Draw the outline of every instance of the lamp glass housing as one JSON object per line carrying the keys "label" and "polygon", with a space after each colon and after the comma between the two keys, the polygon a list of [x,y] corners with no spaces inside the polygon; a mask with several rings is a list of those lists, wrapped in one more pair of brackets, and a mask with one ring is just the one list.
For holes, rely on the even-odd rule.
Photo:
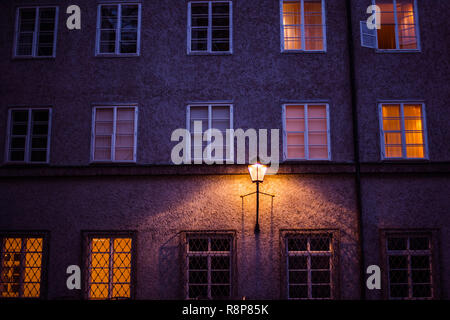
{"label": "lamp glass housing", "polygon": [[267,166],[258,163],[250,165],[249,164],[248,168],[252,182],[263,182],[265,174],[267,170]]}

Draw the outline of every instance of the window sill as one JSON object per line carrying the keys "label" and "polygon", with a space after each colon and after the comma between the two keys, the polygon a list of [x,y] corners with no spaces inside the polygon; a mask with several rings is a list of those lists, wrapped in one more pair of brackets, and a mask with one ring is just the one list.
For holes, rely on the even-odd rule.
{"label": "window sill", "polygon": [[190,56],[195,56],[210,55],[214,55],[231,55],[234,53],[231,51],[227,51],[229,52],[188,52],[187,55]]}
{"label": "window sill", "polygon": [[420,53],[423,52],[419,49],[413,49],[409,50],[403,49],[375,49],[375,52],[378,53]]}
{"label": "window sill", "polygon": [[16,161],[7,161],[3,163],[3,165],[8,166],[26,167],[41,166],[48,166],[51,164],[48,162],[34,162]]}
{"label": "window sill", "polygon": [[140,54],[97,54],[93,57],[98,58],[135,58],[140,57]]}
{"label": "window sill", "polygon": [[395,164],[402,163],[409,163],[407,164],[416,163],[427,163],[431,162],[429,158],[382,158],[381,161],[381,163],[397,163]]}
{"label": "window sill", "polygon": [[56,56],[14,56],[13,55],[12,60],[15,61],[32,60],[55,60]]}
{"label": "window sill", "polygon": [[110,161],[104,160],[106,161],[92,161],[88,164],[91,166],[108,166],[125,165],[136,165],[136,161],[131,161],[133,160],[127,161]]}
{"label": "window sill", "polygon": [[323,54],[327,53],[326,50],[281,50],[281,52],[279,53],[286,54]]}
{"label": "window sill", "polygon": [[309,164],[326,163],[332,163],[331,159],[319,159],[315,160],[311,159],[285,159],[284,158],[283,163],[288,164]]}

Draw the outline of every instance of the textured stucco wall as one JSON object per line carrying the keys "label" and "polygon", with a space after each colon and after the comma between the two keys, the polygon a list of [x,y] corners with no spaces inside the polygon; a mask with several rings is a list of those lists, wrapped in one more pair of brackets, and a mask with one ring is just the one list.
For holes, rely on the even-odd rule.
{"label": "textured stucco wall", "polygon": [[[432,249],[437,251],[438,259],[437,263],[439,267],[438,273],[441,298],[446,299],[450,298],[449,286],[450,282],[450,218],[449,214],[450,202],[449,194],[450,182],[448,174],[444,175],[429,174],[425,175],[372,175],[364,177],[362,181],[363,209],[364,250],[366,259],[366,265],[376,264],[381,266],[380,231],[386,229],[407,229],[419,231],[423,229],[436,229],[438,247]],[[367,290],[368,298],[377,299],[382,298],[383,291],[373,290]]]}
{"label": "textured stucco wall", "polygon": [[66,267],[71,264],[80,264],[81,252],[81,230],[137,230],[137,299],[169,299],[182,298],[179,253],[179,232],[183,230],[235,230],[237,239],[237,294],[248,298],[279,299],[281,292],[280,229],[331,229],[339,231],[339,282],[341,298],[358,298],[358,266],[355,200],[353,191],[354,181],[351,175],[289,175],[269,176],[261,186],[261,191],[274,194],[273,208],[270,197],[260,196],[260,220],[261,234],[256,238],[254,234],[255,212],[255,196],[249,196],[242,201],[239,196],[254,191],[255,186],[246,175],[202,176],[176,176],[72,178],[48,178],[4,180],[0,182],[0,201],[3,205],[2,211],[8,214],[0,221],[0,230],[50,230],[49,263],[49,298],[66,297],[77,297],[76,293],[65,289]]}
{"label": "textured stucco wall", "polygon": [[419,27],[418,32],[422,49],[418,52],[392,53],[382,53],[372,49],[361,47],[360,43],[359,22],[367,19],[366,9],[368,5],[372,4],[372,0],[358,0],[353,2],[353,25],[355,32],[354,40],[355,56],[355,69],[358,101],[360,150],[361,161],[366,162],[380,161],[380,131],[378,109],[379,100],[415,100],[425,102],[427,131],[430,161],[450,161],[450,149],[447,144],[450,139],[450,129],[449,124],[450,112],[447,104],[450,99],[450,62],[448,58],[450,54],[450,33],[443,30],[450,30],[450,21],[447,16],[450,11],[450,4],[449,0],[417,1]]}
{"label": "textured stucco wall", "polygon": [[328,100],[330,105],[330,119],[332,159],[336,161],[351,161],[353,157],[346,32],[345,6],[343,1],[327,1],[327,53],[280,54],[280,34],[279,1],[273,0],[247,1],[233,1],[233,55],[186,55],[187,1],[142,1],[141,56],[129,58],[103,58],[94,56],[97,2],[86,0],[77,1],[82,13],[82,30],[69,31],[65,26],[66,17],[65,10],[71,1],[58,1],[60,8],[56,59],[12,59],[15,13],[16,6],[30,2],[18,1],[2,1],[0,13],[1,28],[0,67],[0,80],[2,96],[0,118],[0,146],[5,144],[6,108],[17,105],[49,105],[53,107],[53,118],[50,163],[61,165],[89,164],[92,106],[96,103],[138,102],[139,106],[138,144],[137,163],[170,163],[170,150],[176,144],[169,141],[172,131],[186,125],[186,105],[190,101],[232,100],[234,105],[234,128],[282,128],[282,104],[287,100]]}

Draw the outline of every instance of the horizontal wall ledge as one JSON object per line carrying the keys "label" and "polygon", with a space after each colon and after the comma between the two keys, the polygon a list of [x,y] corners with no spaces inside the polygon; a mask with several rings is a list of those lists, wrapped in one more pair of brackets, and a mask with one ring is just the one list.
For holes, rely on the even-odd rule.
{"label": "horizontal wall ledge", "polygon": [[[248,174],[247,165],[159,165],[119,164],[94,164],[96,165],[78,166],[28,165],[19,166],[17,165],[5,165],[0,167],[0,177],[27,177],[50,176],[140,176],[163,175],[237,175]],[[400,163],[389,163],[385,162],[369,163],[361,163],[361,174],[418,173],[450,173],[450,162],[435,162],[413,163],[404,162]],[[277,174],[338,174],[342,173],[346,174],[355,173],[355,167],[354,163],[322,162],[313,163],[309,162],[302,163],[281,163]]]}
{"label": "horizontal wall ledge", "polygon": [[[199,165],[126,165],[99,165],[80,166],[54,166],[50,165],[44,166],[16,166],[8,165],[0,167],[0,177],[28,177],[51,176],[140,176],[163,175],[238,175],[249,174],[247,165],[207,165],[203,164]],[[280,164],[279,169],[277,174],[328,174],[351,173],[355,172],[354,164],[348,163],[303,163],[301,164]]]}
{"label": "horizontal wall ledge", "polygon": [[417,173],[425,174],[430,173],[450,173],[450,162],[408,162],[388,162],[366,163],[361,163],[360,170],[362,174],[369,174],[398,173],[402,174]]}

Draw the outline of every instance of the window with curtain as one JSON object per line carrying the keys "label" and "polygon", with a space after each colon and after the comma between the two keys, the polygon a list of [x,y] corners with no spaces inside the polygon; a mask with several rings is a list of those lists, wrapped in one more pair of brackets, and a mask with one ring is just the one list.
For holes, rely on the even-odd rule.
{"label": "window with curtain", "polygon": [[136,159],[136,149],[137,127],[136,121],[137,117],[137,107],[129,106],[123,106],[119,107],[94,107],[93,143],[93,161],[105,161],[128,162],[134,162]]}
{"label": "window with curtain", "polygon": [[132,274],[132,238],[120,236],[114,236],[110,237],[89,237],[88,260],[88,279],[87,294],[89,299],[127,299],[131,298]]}
{"label": "window with curtain", "polygon": [[415,0],[376,0],[375,3],[380,7],[381,13],[381,28],[377,30],[378,49],[394,50],[397,49],[405,50],[418,49],[417,28],[415,6]]}
{"label": "window with curtain", "polygon": [[311,160],[329,160],[329,146],[328,109],[328,105],[320,104],[292,104],[284,106],[285,120],[285,155],[286,159]]}
{"label": "window with curtain", "polygon": [[281,25],[282,29],[281,33],[282,37],[282,48],[286,51],[292,50],[315,51],[321,51],[325,50],[325,31],[324,0],[292,0],[288,1],[282,0],[280,2],[282,22]]}
{"label": "window with curtain", "polygon": [[43,109],[39,108],[29,108],[23,109],[10,109],[9,133],[8,154],[8,161],[13,162],[42,163],[48,163],[50,142],[50,129],[51,109],[47,108]]}
{"label": "window with curtain", "polygon": [[[212,140],[212,136],[208,135],[206,140],[202,139],[204,134],[208,129],[218,129],[222,134],[222,143],[223,141],[222,155],[216,155],[214,149],[212,150],[211,155],[212,159],[217,160],[229,159],[232,157],[231,152],[232,152],[231,148],[227,151],[226,144],[227,142],[226,129],[232,129],[232,105],[212,104],[208,105],[192,105],[188,106],[189,115],[188,128],[191,134],[191,157],[198,160]],[[195,123],[201,123],[201,126],[195,126]],[[194,143],[194,141],[202,141],[198,144]]]}
{"label": "window with curtain", "polygon": [[380,104],[383,153],[384,158],[417,158],[421,159],[427,157],[425,138],[425,127],[424,108],[423,104],[407,103],[401,103],[387,104]]}
{"label": "window with curtain", "polygon": [[109,54],[124,55],[129,54],[134,55],[139,54],[139,50],[141,9],[140,4],[130,4],[117,4],[99,5],[98,13],[97,32],[97,54]]}
{"label": "window with curtain", "polygon": [[0,298],[39,298],[42,292],[41,288],[42,278],[43,244],[44,240],[43,237],[33,236],[28,237],[10,236],[0,237],[1,244],[0,271]]}
{"label": "window with curtain", "polygon": [[389,234],[386,238],[386,250],[388,271],[389,299],[431,299],[435,296],[433,285],[435,275],[433,273],[433,261],[431,235],[426,233],[401,233],[397,234]]}
{"label": "window with curtain", "polygon": [[189,13],[188,24],[188,30],[189,34],[188,41],[188,50],[192,53],[198,52],[215,53],[228,53],[232,51],[232,1],[205,1],[199,2],[191,1],[188,6]]}
{"label": "window with curtain", "polygon": [[17,8],[17,16],[15,42],[15,56],[20,57],[55,57],[56,37],[56,32],[58,9],[57,7],[26,7],[26,8]]}

